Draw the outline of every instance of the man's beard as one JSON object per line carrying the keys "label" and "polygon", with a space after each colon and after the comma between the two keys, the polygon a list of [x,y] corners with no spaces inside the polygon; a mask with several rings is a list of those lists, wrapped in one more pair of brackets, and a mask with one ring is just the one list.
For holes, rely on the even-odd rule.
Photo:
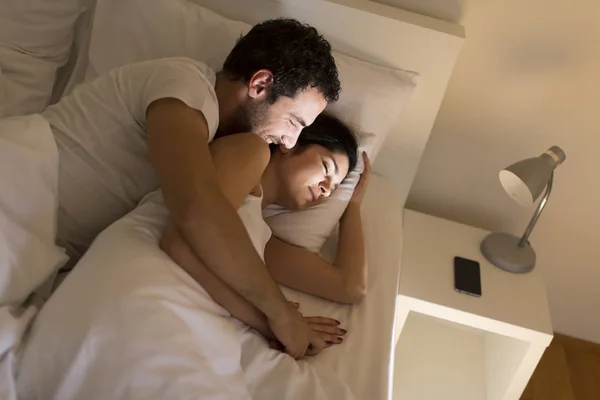
{"label": "man's beard", "polygon": [[267,128],[269,104],[266,100],[258,102],[248,102],[240,105],[233,116],[231,130],[235,129],[238,131],[232,133],[246,132],[261,133]]}

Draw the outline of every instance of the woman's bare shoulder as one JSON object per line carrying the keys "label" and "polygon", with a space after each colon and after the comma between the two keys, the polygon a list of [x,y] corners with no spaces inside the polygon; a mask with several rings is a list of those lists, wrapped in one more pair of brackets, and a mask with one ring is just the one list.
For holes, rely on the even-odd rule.
{"label": "woman's bare shoulder", "polygon": [[259,169],[261,173],[269,162],[270,156],[270,152],[269,145],[261,138],[257,135],[252,133],[238,133],[219,138],[210,143],[210,150],[214,160],[237,166],[246,168]]}

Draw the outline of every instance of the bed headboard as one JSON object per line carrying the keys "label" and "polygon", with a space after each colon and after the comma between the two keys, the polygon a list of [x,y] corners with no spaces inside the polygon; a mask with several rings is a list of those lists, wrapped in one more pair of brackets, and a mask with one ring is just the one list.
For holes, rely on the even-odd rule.
{"label": "bed headboard", "polygon": [[448,83],[455,62],[464,40],[464,29],[460,26],[367,0],[191,0],[230,18],[253,24],[269,18],[281,16],[295,18],[315,26],[332,44],[335,50],[376,64],[416,71],[421,75],[418,86],[404,110],[395,130],[386,141],[374,165],[374,171],[392,182],[402,194],[408,194]]}

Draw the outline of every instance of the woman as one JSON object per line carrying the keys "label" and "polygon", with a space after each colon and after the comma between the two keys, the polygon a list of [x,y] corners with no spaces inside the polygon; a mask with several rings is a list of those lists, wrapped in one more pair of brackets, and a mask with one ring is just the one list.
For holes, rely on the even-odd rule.
{"label": "woman", "polygon": [[[277,282],[297,290],[338,302],[352,304],[360,301],[366,293],[366,266],[360,207],[370,175],[370,164],[365,152],[363,154],[365,169],[349,203],[340,221],[338,246],[336,258],[333,264],[327,262],[318,255],[299,247],[288,244],[274,236],[270,238],[265,249],[266,265]],[[354,142],[351,143],[352,133],[342,122],[330,117],[324,117],[319,122],[306,129],[301,136],[293,157],[286,158],[276,153],[262,178],[269,179],[269,174],[277,174],[282,185],[300,188],[295,202],[270,201],[291,210],[299,210],[313,205],[320,200],[329,196],[339,182],[331,182],[324,178],[316,185],[311,185],[310,192],[315,194],[315,200],[303,204],[302,180],[298,181],[298,175],[317,180],[321,179],[320,170],[327,176],[330,171],[337,171],[342,179],[356,166]],[[334,159],[342,157],[345,151],[349,161],[349,168],[344,174],[343,161],[336,164]],[[333,157],[325,157],[322,164],[313,157],[322,154],[324,150],[338,155]],[[262,187],[268,187],[264,182]]]}
{"label": "woman", "polygon": [[[267,265],[276,280],[292,288],[336,301],[354,303],[364,296],[366,284],[366,270],[364,245],[360,215],[360,206],[368,181],[370,170],[368,158],[364,155],[365,171],[340,222],[340,236],[337,258],[333,264],[327,263],[317,255],[288,244],[271,235],[262,218],[260,209],[272,204],[277,204],[291,210],[300,210],[314,205],[330,195],[356,165],[357,143],[350,129],[333,116],[320,115],[311,126],[305,128],[294,149],[288,150],[281,146],[271,149],[269,160],[265,160],[265,148],[250,136],[237,135],[220,139],[211,144],[211,150],[223,192],[239,212],[257,249],[264,248]],[[214,300],[226,309],[235,317],[254,328],[269,339],[273,339],[268,322],[262,313],[224,283],[205,267],[170,222],[161,241],[161,247],[171,258],[188,271],[192,271],[193,278],[201,284]],[[343,330],[336,326],[331,326],[324,318],[321,325],[318,319],[312,321],[312,328],[322,333],[329,345],[342,342]],[[254,160],[263,160],[264,165],[259,162],[251,163],[240,149],[239,140],[248,140],[244,148],[254,146],[254,150],[264,158],[253,156]]]}

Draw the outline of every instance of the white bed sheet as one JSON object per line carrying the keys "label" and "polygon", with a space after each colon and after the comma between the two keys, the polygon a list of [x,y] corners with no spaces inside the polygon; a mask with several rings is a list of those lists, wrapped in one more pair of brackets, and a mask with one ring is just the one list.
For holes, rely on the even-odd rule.
{"label": "white bed sheet", "polygon": [[325,301],[283,288],[289,298],[300,302],[304,315],[324,315],[339,319],[348,331],[344,344],[328,349],[319,356],[298,362],[267,347],[263,339],[227,315],[196,283],[157,248],[156,241],[166,214],[163,207],[148,208],[142,214],[134,212],[102,233],[86,256],[44,307],[35,321],[29,338],[21,353],[17,385],[22,398],[93,399],[116,398],[251,398],[286,400],[388,399],[390,394],[393,354],[393,330],[400,255],[402,208],[390,185],[383,178],[374,177],[365,201],[364,219],[370,269],[369,294],[362,304],[352,307]]}

